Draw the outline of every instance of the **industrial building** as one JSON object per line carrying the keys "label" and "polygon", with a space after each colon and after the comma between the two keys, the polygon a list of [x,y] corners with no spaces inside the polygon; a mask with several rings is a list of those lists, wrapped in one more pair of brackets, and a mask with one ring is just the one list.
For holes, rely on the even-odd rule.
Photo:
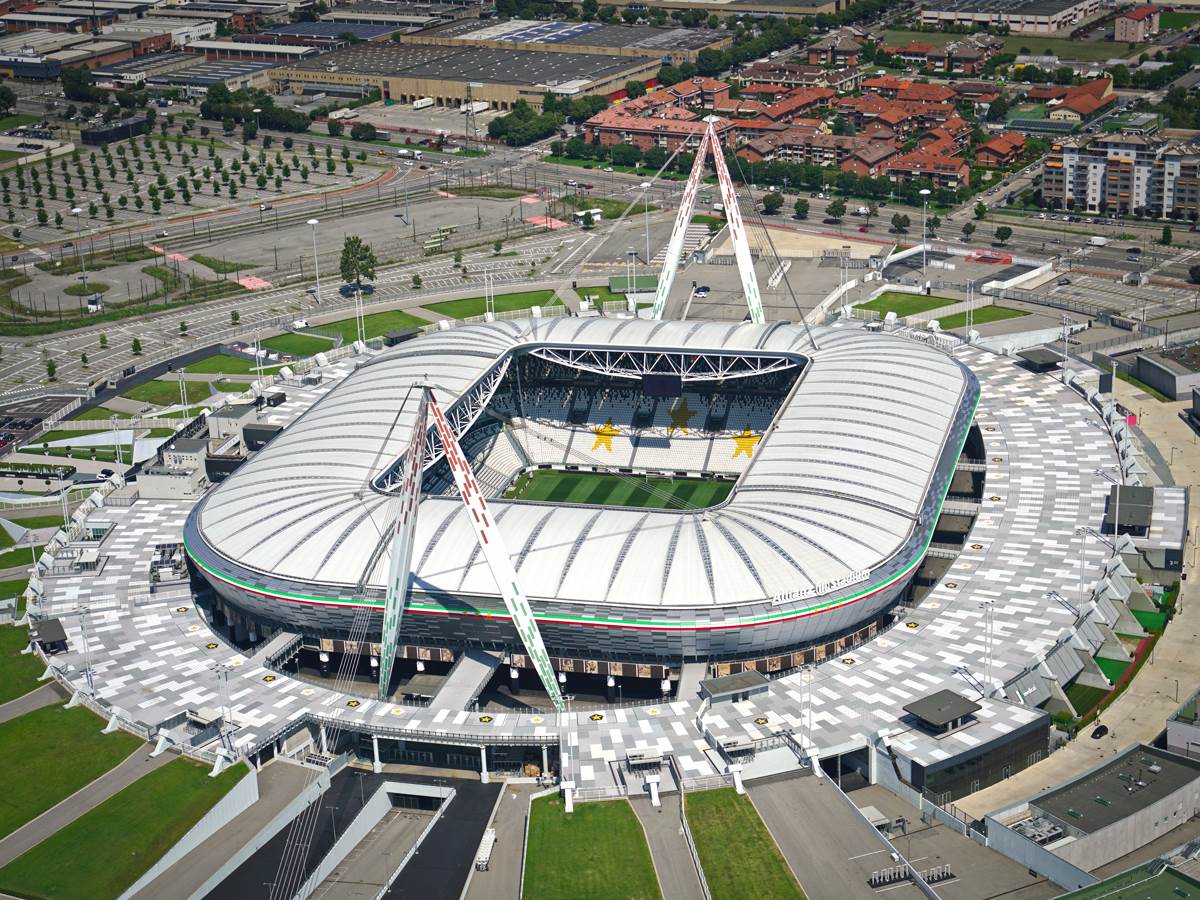
{"label": "industrial building", "polygon": [[508,110],[520,99],[539,109],[545,92],[572,96],[612,93],[623,89],[627,80],[651,78],[661,64],[654,58],[499,49],[454,49],[379,42],[352,46],[281,68],[276,76],[281,90],[297,94],[329,87],[353,88],[364,95],[374,88],[385,98],[407,104],[429,96],[439,107],[457,107],[467,100],[488,103],[492,109]]}
{"label": "industrial building", "polygon": [[440,46],[453,48],[510,49],[530,49],[534,47],[540,51],[630,57],[645,57],[679,63],[693,61],[702,49],[721,49],[733,43],[730,33],[704,28],[695,28],[611,25],[583,22],[553,22],[514,19],[499,22],[462,20],[403,36],[401,43],[425,46]]}
{"label": "industrial building", "polygon": [[[669,13],[695,11],[702,11],[705,16],[712,15],[723,18],[747,15],[778,17],[832,15],[845,8],[847,4],[838,0],[729,0],[715,4],[709,0],[647,0],[644,6],[662,9]],[[626,0],[599,0],[600,5],[624,7],[628,5]]]}
{"label": "industrial building", "polygon": [[930,0],[921,6],[921,24],[929,27],[954,26],[973,27],[1006,26],[1014,33],[1031,34],[1049,34],[1073,27],[1100,10],[1100,0]]}
{"label": "industrial building", "polygon": [[209,61],[194,61],[192,65],[150,75],[145,80],[146,87],[156,91],[178,90],[187,98],[202,99],[213,85],[222,84],[232,91],[247,88],[269,89],[277,64],[271,62],[235,60]]}
{"label": "industrial building", "polygon": [[343,6],[336,6],[329,12],[322,15],[320,20],[339,23],[388,25],[399,31],[412,31],[431,27],[440,23],[465,18],[479,18],[480,7],[475,5],[446,3],[364,2]]}

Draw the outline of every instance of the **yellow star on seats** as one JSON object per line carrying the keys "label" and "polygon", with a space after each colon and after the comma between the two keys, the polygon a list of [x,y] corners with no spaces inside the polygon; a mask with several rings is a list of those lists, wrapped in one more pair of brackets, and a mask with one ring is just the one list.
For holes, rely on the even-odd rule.
{"label": "yellow star on seats", "polygon": [[688,426],[690,419],[697,413],[688,407],[687,401],[685,397],[675,408],[669,410],[669,414],[671,422],[666,431],[669,437],[676,429],[680,430],[685,434],[689,433]]}
{"label": "yellow star on seats", "polygon": [[613,450],[612,442],[613,438],[621,433],[621,429],[613,424],[611,418],[603,425],[598,426],[590,430],[595,436],[595,441],[592,450],[593,452],[602,447],[609,451]]}
{"label": "yellow star on seats", "polygon": [[752,434],[749,427],[745,427],[741,435],[734,435],[732,438],[736,446],[732,458],[735,458],[744,452],[747,457],[752,457],[754,449],[762,437],[762,435]]}

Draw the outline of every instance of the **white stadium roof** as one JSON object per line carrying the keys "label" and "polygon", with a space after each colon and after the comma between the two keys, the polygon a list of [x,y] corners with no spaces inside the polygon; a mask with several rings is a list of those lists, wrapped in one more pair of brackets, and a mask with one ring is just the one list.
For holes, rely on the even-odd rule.
{"label": "white stadium roof", "polygon": [[[437,332],[403,345],[365,364],[206,497],[197,523],[205,541],[220,557],[268,578],[342,594],[357,584],[382,590],[387,570],[387,551],[377,552],[393,513],[393,501],[369,484],[405,450],[420,394],[410,386],[428,381],[445,409],[508,353],[531,346],[707,352],[784,353],[808,358],[809,364],[726,504],[698,512],[558,506],[501,500],[489,501],[527,594],[533,599],[673,607],[740,604],[825,586],[882,564],[904,547],[926,505],[931,483],[973,378],[956,360],[921,342],[854,329],[814,328],[819,350],[813,350],[801,326],[569,317],[498,322]],[[416,591],[494,597],[496,591],[458,497],[425,497],[420,508],[414,559]]]}

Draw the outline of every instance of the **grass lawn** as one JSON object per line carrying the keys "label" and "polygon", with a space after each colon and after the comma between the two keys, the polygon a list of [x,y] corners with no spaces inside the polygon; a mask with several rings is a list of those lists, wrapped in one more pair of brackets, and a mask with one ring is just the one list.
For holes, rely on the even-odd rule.
{"label": "grass lawn", "polygon": [[590,299],[597,303],[603,303],[615,301],[624,302],[626,299],[625,293],[615,292],[604,286],[588,287],[578,288],[577,292],[582,299]]}
{"label": "grass lawn", "polygon": [[104,293],[110,290],[111,286],[105,283],[96,281],[89,281],[86,287],[81,283],[69,285],[63,289],[64,294],[72,296],[83,297],[88,297],[98,294]]}
{"label": "grass lawn", "polygon": [[144,776],[0,870],[0,891],[23,897],[69,900],[100,900],[120,896],[242,779],[248,771],[244,765],[232,766],[216,778],[208,778],[209,768],[180,757]]}
{"label": "grass lawn", "polygon": [[1165,628],[1166,622],[1166,613],[1156,611],[1142,610],[1132,610],[1134,617],[1142,626],[1144,630],[1150,633],[1160,633]]}
{"label": "grass lawn", "polygon": [[[1024,311],[1001,306],[992,305],[979,308],[973,311],[972,324],[977,325],[1025,316],[1029,313]],[[965,312],[951,315],[938,320],[942,328],[948,330],[960,328],[966,325],[967,314]]]}
{"label": "grass lawn", "polygon": [[1185,29],[1200,19],[1200,12],[1187,12],[1165,11],[1159,14],[1160,29],[1165,30],[1170,30]]}
{"label": "grass lawn", "polygon": [[1079,716],[1083,717],[1108,694],[1108,690],[1081,684],[1077,682],[1069,686],[1065,690],[1066,695]]}
{"label": "grass lawn", "polygon": [[115,766],[142,745],[140,739],[123,732],[101,734],[104,721],[82,707],[67,709],[55,704],[25,714],[0,725],[0,771],[20,773],[20,777],[6,777],[4,803],[0,804],[0,837],[7,835]]}
{"label": "grass lawn", "polygon": [[39,117],[27,114],[14,114],[0,118],[0,131],[6,131],[23,126],[35,124],[41,121]]}
{"label": "grass lawn", "polygon": [[[0,517],[19,524],[23,527],[33,529],[54,526],[62,526],[62,517],[60,513],[30,515],[7,513],[0,513]],[[0,581],[0,591],[4,590],[6,585],[10,585],[14,582],[6,582]],[[7,595],[0,592],[0,596],[11,596],[11,594]]]}
{"label": "grass lawn", "polygon": [[1119,660],[1113,660],[1097,657],[1095,659],[1097,665],[1108,679],[1115,685],[1127,669],[1131,663],[1127,661]]}
{"label": "grass lawn", "polygon": [[4,703],[21,696],[39,685],[37,681],[45,667],[34,654],[22,655],[21,651],[28,645],[28,629],[24,627],[0,626],[0,703]]}
{"label": "grass lawn", "polygon": [[[382,336],[393,331],[424,327],[431,324],[429,321],[398,310],[367,314],[363,320],[365,337],[369,339]],[[351,343],[357,339],[357,328],[355,319],[353,317],[317,326],[313,330],[319,333],[331,335],[340,335],[344,343]]]}
{"label": "grass lawn", "polygon": [[324,338],[303,334],[288,333],[265,339],[261,344],[264,349],[290,355],[301,358],[312,356],[320,352],[334,349],[331,341]]}
{"label": "grass lawn", "polygon": [[732,787],[687,794],[686,804],[687,818],[712,896],[716,900],[739,900],[750,897],[760,900],[774,900],[778,898],[803,898],[804,894],[749,798],[737,795]]}
{"label": "grass lawn", "polygon": [[107,420],[113,416],[120,418],[133,418],[131,413],[109,409],[102,406],[96,406],[69,418],[75,420]]}
{"label": "grass lawn", "polygon": [[630,215],[639,214],[647,210],[654,211],[658,207],[640,203],[635,204],[624,200],[617,200],[586,195],[567,195],[562,198],[563,202],[577,210],[592,209],[600,209],[602,221],[612,221],[619,218],[628,207]]}
{"label": "grass lawn", "polygon": [[[546,796],[533,801],[528,830],[528,849],[525,863],[524,896],[527,900],[558,900],[569,897],[573,900],[609,900],[613,898],[659,898],[661,894],[644,833],[627,800],[577,803],[572,814],[565,814],[559,796]],[[0,876],[0,889],[5,884]]]}
{"label": "grass lawn", "polygon": [[1044,120],[1047,116],[1047,106],[1044,104],[1023,104],[1016,107],[1011,108],[1007,117],[1007,121],[1020,120]]}
{"label": "grass lawn", "polygon": [[34,558],[40,557],[44,545],[33,545],[31,550],[30,545],[26,544],[0,553],[0,570],[22,566],[29,567],[34,564]]}
{"label": "grass lawn", "polygon": [[[549,306],[558,302],[553,290],[541,290],[497,295],[494,299],[494,308],[496,312],[527,309],[533,306]],[[485,298],[477,297],[438,303],[429,305],[424,308],[446,318],[460,319],[484,314],[486,307]]]}
{"label": "grass lawn", "polygon": [[120,395],[126,398],[159,406],[169,406],[179,404],[180,400],[180,389],[178,381],[168,381],[152,380],[126,390]]}
{"label": "grass lawn", "polygon": [[21,158],[29,154],[24,151],[0,150],[0,162],[5,162]]}
{"label": "grass lawn", "polygon": [[[220,375],[256,375],[255,363],[251,360],[219,353],[184,366],[184,371],[190,373]],[[263,371],[268,373],[276,371],[279,365],[268,365],[263,367]]]}
{"label": "grass lawn", "polygon": [[258,268],[260,264],[239,262],[200,254],[191,255],[191,260],[204,266],[219,274],[227,274]]}
{"label": "grass lawn", "polygon": [[246,391],[250,386],[249,382],[220,381],[209,383],[209,386],[213,391],[223,393],[238,393]]}
{"label": "grass lawn", "polygon": [[716,505],[725,499],[732,488],[732,482],[684,479],[622,477],[614,475],[546,470],[537,470],[520,477],[506,494],[505,498],[568,504],[593,504],[653,508],[702,508]]}
{"label": "grass lawn", "polygon": [[[591,160],[577,159],[566,157],[550,155],[543,158],[543,162],[570,166],[594,170],[602,177],[604,168],[610,167],[616,172],[646,176],[653,176],[657,174],[657,170],[639,166],[616,165],[606,160]],[[667,180],[685,180],[688,175],[670,171],[666,171],[657,177]]]}
{"label": "grass lawn", "polygon": [[889,291],[882,294],[869,302],[856,305],[858,309],[877,311],[882,319],[889,312],[895,312],[897,316],[902,318],[911,315],[925,312],[945,306],[954,304],[958,301],[949,298]]}
{"label": "grass lawn", "polygon": [[462,186],[452,188],[448,191],[458,197],[478,197],[503,200],[512,199],[526,195],[531,192],[520,188],[492,185],[484,185],[480,186]]}

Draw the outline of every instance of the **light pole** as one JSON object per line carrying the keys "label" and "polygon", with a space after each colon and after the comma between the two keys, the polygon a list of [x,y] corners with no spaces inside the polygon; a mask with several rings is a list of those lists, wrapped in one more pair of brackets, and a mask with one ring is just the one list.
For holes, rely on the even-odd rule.
{"label": "light pole", "polygon": [[[84,295],[86,299],[87,292],[86,252],[81,252],[80,258],[81,262],[81,277],[84,289]],[[77,232],[81,232],[81,223],[80,218],[82,211],[81,207],[73,207],[70,212],[75,216],[77,223]]]}
{"label": "light pole", "polygon": [[306,221],[312,231],[312,239],[314,259],[314,269],[316,280],[316,301],[317,305],[321,305],[321,292],[317,248],[316,230],[319,223],[318,218],[312,218]]}
{"label": "light pole", "polygon": [[255,114],[256,120],[256,124],[255,135],[257,138],[258,131],[260,127],[260,120],[261,108],[256,107],[251,110]]}
{"label": "light pole", "polygon": [[640,185],[642,192],[642,199],[644,211],[645,251],[645,262],[648,267],[650,266],[650,249],[648,227],[649,210],[648,197],[648,192],[651,186],[650,182],[644,182]]}
{"label": "light pole", "polygon": [[932,192],[928,189],[922,189],[918,192],[922,198],[923,213],[922,220],[922,281],[924,282],[926,278],[927,252],[928,233],[927,226],[927,209],[928,197]]}
{"label": "light pole", "polygon": [[123,457],[121,441],[121,436],[117,428],[117,417],[114,413],[110,418],[112,429],[116,461],[119,467],[123,466]]}

